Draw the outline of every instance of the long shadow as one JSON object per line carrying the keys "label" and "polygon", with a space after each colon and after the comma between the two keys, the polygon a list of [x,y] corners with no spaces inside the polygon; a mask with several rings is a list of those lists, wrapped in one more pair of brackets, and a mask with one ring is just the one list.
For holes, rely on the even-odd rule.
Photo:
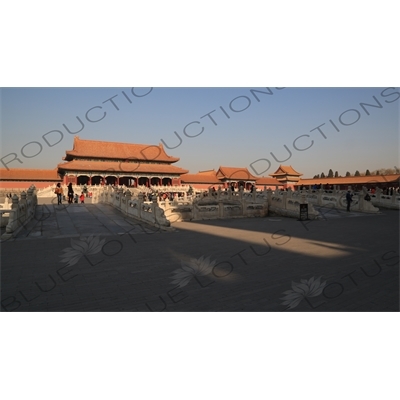
{"label": "long shadow", "polygon": [[[305,227],[298,220],[282,218],[274,219],[265,218],[201,221],[174,224],[176,231],[161,235],[143,234],[139,236],[126,234],[107,237],[101,248],[90,254],[82,255],[76,263],[67,267],[61,262],[60,255],[71,252],[73,242],[69,239],[52,239],[49,252],[49,240],[7,243],[3,248],[2,283],[2,303],[10,309],[21,303],[17,311],[73,310],[80,311],[100,310],[155,311],[283,311],[289,309],[295,311],[395,311],[399,309],[398,292],[398,211],[390,211],[373,219],[362,217],[312,221]],[[228,235],[221,235],[220,229],[227,229]],[[34,257],[44,252],[48,256],[41,258]]]}

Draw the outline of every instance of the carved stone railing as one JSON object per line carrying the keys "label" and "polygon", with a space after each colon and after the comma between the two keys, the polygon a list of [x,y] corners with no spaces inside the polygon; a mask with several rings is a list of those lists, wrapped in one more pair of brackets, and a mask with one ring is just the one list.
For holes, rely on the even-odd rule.
{"label": "carved stone railing", "polygon": [[[299,196],[303,195],[309,203],[319,206],[345,210],[347,209],[346,195],[347,191],[343,190],[334,190],[326,191],[322,189],[306,190],[293,192],[293,196]],[[380,210],[374,206],[378,204],[373,202],[371,197],[371,202],[364,199],[367,193],[367,189],[364,187],[361,192],[356,193],[352,193],[352,201],[350,206],[350,210],[353,211],[368,213],[376,213]]]}
{"label": "carved stone railing", "polygon": [[170,226],[170,222],[166,217],[162,208],[158,205],[156,197],[152,202],[143,202],[143,194],[138,195],[137,199],[132,199],[132,194],[129,189],[125,191],[121,188],[111,188],[105,187],[93,196],[92,203],[103,203],[111,205],[126,215],[153,225],[159,227],[161,226],[166,227]]}
{"label": "carved stone railing", "polygon": [[163,185],[152,185],[150,186],[153,191],[166,192],[188,192],[190,188],[190,186],[188,185],[179,185],[181,186],[175,185],[169,185],[171,186]]}
{"label": "carved stone railing", "polygon": [[378,188],[375,193],[371,194],[370,195],[372,204],[377,207],[393,209],[400,209],[400,196],[399,194],[395,192],[391,195],[383,194],[383,193],[382,189]]}
{"label": "carved stone railing", "polygon": [[8,237],[16,233],[28,222],[32,219],[35,214],[35,210],[37,205],[37,199],[36,188],[32,185],[26,192],[22,192],[19,199],[17,195],[13,195],[11,206],[8,210],[4,209],[0,209],[2,227],[6,227],[5,232],[2,237]]}
{"label": "carved stone railing", "polygon": [[308,219],[315,219],[319,217],[319,212],[315,210],[313,206],[307,199],[305,195],[296,195],[292,190],[284,191],[275,190],[267,189],[267,195],[269,210],[273,213],[283,216],[291,217],[295,218],[299,218],[300,212],[300,204],[308,204]]}
{"label": "carved stone railing", "polygon": [[219,189],[218,191],[209,190],[207,196],[198,195],[190,196],[184,195],[183,199],[174,198],[172,202],[166,200],[158,203],[164,210],[166,216],[172,223],[180,221],[190,220],[221,219],[247,217],[260,217],[268,215],[268,206],[266,197],[258,196],[256,192],[252,193],[251,196],[245,196],[243,190],[234,193],[231,191],[224,192]]}

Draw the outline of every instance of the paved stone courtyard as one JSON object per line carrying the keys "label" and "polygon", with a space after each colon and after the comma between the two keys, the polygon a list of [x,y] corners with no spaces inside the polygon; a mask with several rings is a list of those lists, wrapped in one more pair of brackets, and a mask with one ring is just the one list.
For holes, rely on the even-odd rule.
{"label": "paved stone courtyard", "polygon": [[127,218],[108,205],[77,204],[67,205],[42,204],[38,206],[35,218],[14,237],[1,243],[2,261],[1,297],[2,311],[287,311],[399,311],[399,211],[384,210],[378,215],[339,212],[327,209],[322,220],[300,222],[294,219],[275,217],[235,219],[176,223],[169,229],[158,229]]}

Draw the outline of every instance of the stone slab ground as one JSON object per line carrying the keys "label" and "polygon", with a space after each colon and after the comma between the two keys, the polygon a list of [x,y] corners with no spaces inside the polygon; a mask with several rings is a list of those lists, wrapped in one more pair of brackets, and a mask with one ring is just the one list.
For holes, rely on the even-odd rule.
{"label": "stone slab ground", "polygon": [[294,219],[275,217],[220,220],[175,223],[172,229],[162,230],[126,218],[110,206],[89,204],[65,206],[45,204],[38,206],[36,217],[15,237],[1,243],[1,297],[2,311],[263,311],[309,312],[330,311],[399,311],[399,211],[386,210],[377,215],[345,214],[338,216],[327,216],[321,220],[300,222]]}

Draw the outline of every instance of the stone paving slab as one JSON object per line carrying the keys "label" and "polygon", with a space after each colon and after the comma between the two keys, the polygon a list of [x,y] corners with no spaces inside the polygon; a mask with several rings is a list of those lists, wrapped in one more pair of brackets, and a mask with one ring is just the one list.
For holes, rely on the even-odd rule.
{"label": "stone paving slab", "polygon": [[[51,215],[44,221],[38,220],[16,238],[2,243],[2,267],[1,298],[3,311],[200,311],[286,311],[289,305],[282,300],[291,290],[291,309],[286,312],[371,311],[399,311],[399,212],[394,210],[387,210],[378,215],[362,215],[301,222],[287,218],[252,218],[175,223],[173,230],[163,231],[141,225],[133,220],[128,220],[110,206],[78,205],[62,210],[50,205],[47,210],[39,210],[38,215]],[[192,261],[209,256],[209,263],[200,268]],[[311,287],[310,280],[319,278],[324,285]],[[180,286],[172,282],[178,269],[181,277]],[[69,254],[69,260],[63,261],[64,254]],[[198,273],[193,277],[193,267]],[[32,236],[36,232],[42,236]]]}

